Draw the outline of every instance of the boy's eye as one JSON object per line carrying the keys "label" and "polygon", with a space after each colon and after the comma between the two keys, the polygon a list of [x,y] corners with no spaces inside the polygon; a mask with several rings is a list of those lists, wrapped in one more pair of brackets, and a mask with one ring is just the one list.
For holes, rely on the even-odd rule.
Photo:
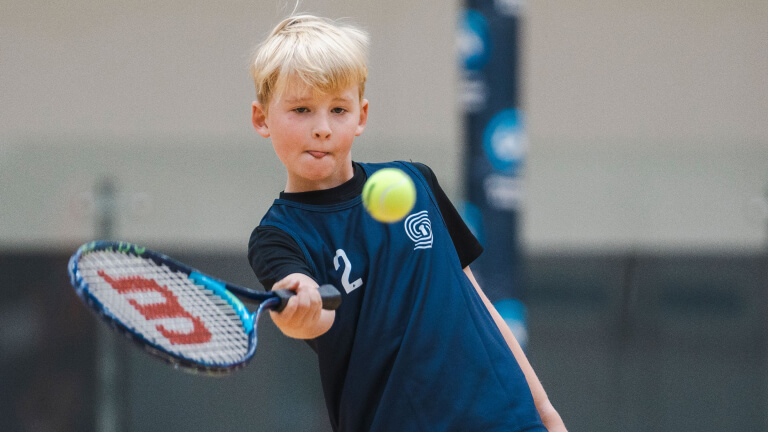
{"label": "boy's eye", "polygon": [[294,109],[294,111],[298,113],[304,113],[308,112],[308,109],[305,107],[299,107]]}
{"label": "boy's eye", "polygon": [[338,108],[333,108],[331,111],[334,113],[338,114],[343,113],[347,111],[345,108],[337,107]]}

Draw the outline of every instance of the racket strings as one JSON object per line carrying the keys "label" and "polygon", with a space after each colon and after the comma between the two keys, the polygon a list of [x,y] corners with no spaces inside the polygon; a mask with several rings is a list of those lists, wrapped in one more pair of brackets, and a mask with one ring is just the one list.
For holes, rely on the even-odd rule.
{"label": "racket strings", "polygon": [[185,273],[174,271],[164,264],[160,266],[152,260],[121,252],[97,251],[83,256],[77,265],[91,295],[119,322],[154,345],[173,355],[210,365],[229,365],[242,361],[248,351],[249,339],[240,316],[231,305],[212,290],[195,284]]}

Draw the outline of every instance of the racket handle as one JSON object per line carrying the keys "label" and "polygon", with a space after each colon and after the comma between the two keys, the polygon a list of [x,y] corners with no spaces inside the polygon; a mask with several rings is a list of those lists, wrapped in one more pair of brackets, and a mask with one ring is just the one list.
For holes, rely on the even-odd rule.
{"label": "racket handle", "polygon": [[[335,310],[340,306],[342,299],[341,295],[337,288],[329,284],[318,286],[322,301],[322,308],[328,310]],[[292,297],[296,295],[293,291],[284,289],[278,290],[271,291],[280,299],[280,303],[272,309],[278,312],[283,310],[287,304],[288,300]]]}

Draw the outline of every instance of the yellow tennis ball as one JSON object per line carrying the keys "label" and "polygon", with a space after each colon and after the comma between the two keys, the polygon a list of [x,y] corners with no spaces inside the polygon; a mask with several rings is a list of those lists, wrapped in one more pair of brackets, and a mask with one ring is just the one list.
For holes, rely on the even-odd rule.
{"label": "yellow tennis ball", "polygon": [[362,195],[363,204],[371,216],[378,221],[385,223],[392,223],[403,219],[413,208],[416,198],[416,192],[414,184],[410,177],[398,168],[383,168],[371,175],[364,185]]}

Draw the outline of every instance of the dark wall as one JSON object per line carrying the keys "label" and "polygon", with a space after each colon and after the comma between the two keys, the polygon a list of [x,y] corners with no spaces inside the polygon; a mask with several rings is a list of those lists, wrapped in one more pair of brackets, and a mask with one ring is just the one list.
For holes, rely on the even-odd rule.
{"label": "dark wall", "polygon": [[68,257],[30,254],[0,254],[0,272],[3,276],[0,285],[0,431],[93,431],[95,381],[95,344],[93,339],[95,323],[68,285],[66,266]]}
{"label": "dark wall", "polygon": [[571,430],[610,431],[681,431],[768,430],[766,358],[766,296],[768,292],[768,257],[755,255],[729,256],[701,255],[678,256],[596,255],[553,255],[528,258],[530,358],[550,396]]}

